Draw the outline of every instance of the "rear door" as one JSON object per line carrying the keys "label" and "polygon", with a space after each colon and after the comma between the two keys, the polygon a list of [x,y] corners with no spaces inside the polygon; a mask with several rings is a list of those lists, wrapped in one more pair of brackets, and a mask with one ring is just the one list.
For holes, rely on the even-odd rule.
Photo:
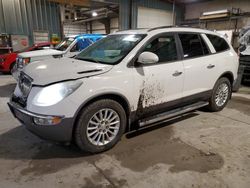
{"label": "rear door", "polygon": [[210,56],[211,52],[204,39],[200,34],[196,33],[180,33],[178,34],[183,53],[182,52],[183,59],[184,73],[185,77],[184,80],[183,97],[188,97],[192,98],[199,97],[206,97],[206,95],[209,95],[209,91],[214,83],[214,78],[216,77],[214,69],[215,67],[213,63]]}

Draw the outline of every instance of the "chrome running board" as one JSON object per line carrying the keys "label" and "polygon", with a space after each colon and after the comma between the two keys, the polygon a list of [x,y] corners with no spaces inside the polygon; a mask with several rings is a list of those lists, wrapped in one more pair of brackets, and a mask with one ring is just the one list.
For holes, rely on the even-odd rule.
{"label": "chrome running board", "polygon": [[210,103],[206,102],[199,102],[179,108],[172,110],[153,116],[140,120],[139,121],[139,127],[143,127],[148,125],[160,122],[173,117],[189,112],[200,108],[208,105]]}

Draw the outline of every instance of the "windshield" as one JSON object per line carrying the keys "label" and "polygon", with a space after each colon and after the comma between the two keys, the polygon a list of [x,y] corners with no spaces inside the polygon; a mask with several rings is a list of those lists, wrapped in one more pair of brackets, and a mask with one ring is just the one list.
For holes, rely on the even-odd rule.
{"label": "windshield", "polygon": [[55,49],[60,51],[64,51],[71,45],[74,40],[74,38],[66,38],[60,42],[55,48]]}
{"label": "windshield", "polygon": [[111,64],[116,64],[120,62],[140,41],[145,37],[145,35],[133,34],[120,34],[118,35],[110,35],[95,43],[79,54],[75,57],[76,59],[89,61],[98,63]]}

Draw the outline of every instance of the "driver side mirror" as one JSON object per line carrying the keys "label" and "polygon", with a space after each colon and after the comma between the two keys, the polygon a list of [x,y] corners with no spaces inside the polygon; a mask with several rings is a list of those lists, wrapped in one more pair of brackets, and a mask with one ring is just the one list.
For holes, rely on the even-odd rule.
{"label": "driver side mirror", "polygon": [[144,64],[153,64],[159,62],[159,57],[155,54],[151,52],[144,52],[140,54],[138,58],[138,62]]}

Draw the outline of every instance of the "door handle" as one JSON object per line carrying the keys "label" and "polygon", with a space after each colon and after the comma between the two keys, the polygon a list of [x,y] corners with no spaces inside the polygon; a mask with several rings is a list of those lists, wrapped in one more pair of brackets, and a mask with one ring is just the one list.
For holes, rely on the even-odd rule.
{"label": "door handle", "polygon": [[177,76],[179,76],[183,73],[179,71],[175,71],[172,75],[176,77]]}
{"label": "door handle", "polygon": [[211,64],[210,64],[206,67],[209,69],[211,69],[215,67],[215,65]]}

